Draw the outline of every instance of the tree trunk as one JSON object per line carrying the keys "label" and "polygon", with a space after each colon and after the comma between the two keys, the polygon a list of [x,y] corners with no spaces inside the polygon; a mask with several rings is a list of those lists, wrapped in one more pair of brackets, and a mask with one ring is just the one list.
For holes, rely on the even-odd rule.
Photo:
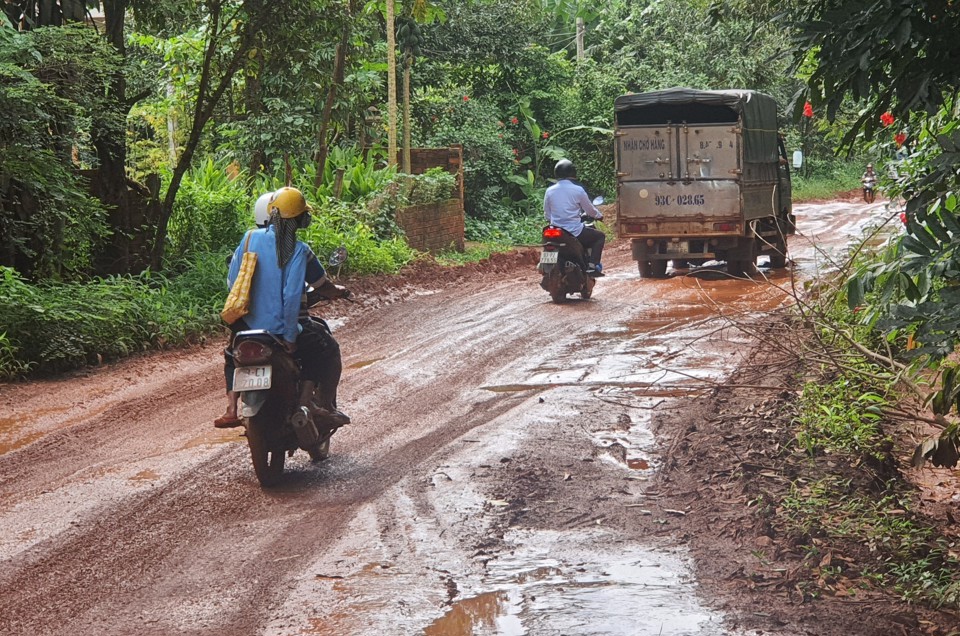
{"label": "tree trunk", "polygon": [[151,254],[151,266],[157,270],[161,269],[165,248],[167,229],[177,192],[201,140],[204,127],[211,118],[218,103],[232,83],[233,78],[251,49],[256,35],[269,27],[265,20],[272,3],[266,2],[250,15],[231,59],[224,69],[216,88],[210,92],[214,63],[221,37],[230,37],[229,33],[221,32],[220,18],[223,7],[221,1],[211,3],[208,30],[208,40],[201,70],[191,131],[179,160],[171,176],[170,184],[160,208]]}
{"label": "tree trunk", "polygon": [[[262,86],[260,76],[265,67],[265,63],[262,48],[258,45],[255,57],[255,68],[248,67],[244,82],[244,99],[246,111],[254,122],[254,125],[259,132],[261,122],[259,121],[263,111]],[[258,138],[258,144],[252,151],[248,165],[248,173],[252,177],[258,174],[266,162],[266,155]]]}
{"label": "tree trunk", "polygon": [[[111,130],[116,131],[118,126],[106,124],[104,120],[112,118],[124,118],[130,107],[126,104],[126,82],[122,69],[113,76],[110,90],[117,104],[115,112],[93,113],[94,121],[91,127],[91,140],[97,152],[98,164],[93,189],[108,210],[108,222],[112,232],[109,242],[95,260],[98,273],[127,273],[145,264],[144,262],[133,263],[131,257],[131,240],[136,229],[132,227],[125,166],[126,162],[125,125],[119,126],[119,135],[103,134]],[[105,38],[125,59],[124,25],[127,0],[104,0]]]}
{"label": "tree trunk", "polygon": [[344,80],[345,67],[355,8],[355,0],[350,0],[347,5],[343,28],[341,34],[341,38],[336,50],[333,79],[324,106],[321,119],[321,125],[318,135],[318,150],[315,158],[316,172],[314,186],[318,189],[322,184],[328,152],[328,131],[330,122],[332,118],[332,110],[338,91]]}
{"label": "tree trunk", "polygon": [[411,174],[411,129],[410,102],[411,98],[410,91],[411,70],[413,57],[412,54],[406,54],[404,58],[403,91],[403,154],[402,169],[404,173]]}
{"label": "tree trunk", "polygon": [[386,20],[387,41],[388,87],[388,165],[395,166],[397,162],[397,137],[396,64],[395,21],[394,0],[386,0],[387,15]]}

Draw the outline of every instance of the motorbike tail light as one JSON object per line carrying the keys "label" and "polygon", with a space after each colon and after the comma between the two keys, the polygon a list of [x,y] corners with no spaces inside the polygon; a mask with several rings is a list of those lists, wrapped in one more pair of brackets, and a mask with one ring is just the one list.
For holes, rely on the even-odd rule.
{"label": "motorbike tail light", "polygon": [[737,223],[715,223],[713,227],[715,231],[726,232],[731,232],[737,230]]}
{"label": "motorbike tail light", "polygon": [[263,343],[253,340],[246,340],[241,342],[234,347],[234,357],[236,364],[242,366],[262,364],[268,362],[272,354],[272,349]]}
{"label": "motorbike tail light", "polygon": [[546,239],[558,239],[562,237],[562,230],[559,228],[552,227],[548,227],[543,230],[543,237]]}
{"label": "motorbike tail light", "polygon": [[624,224],[624,229],[626,233],[642,233],[647,232],[648,228],[647,224],[637,223],[633,223],[631,224]]}

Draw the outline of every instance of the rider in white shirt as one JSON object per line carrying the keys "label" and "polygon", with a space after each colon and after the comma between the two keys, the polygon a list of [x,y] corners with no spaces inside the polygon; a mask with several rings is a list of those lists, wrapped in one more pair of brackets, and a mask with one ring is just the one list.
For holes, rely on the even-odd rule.
{"label": "rider in white shirt", "polygon": [[555,175],[557,182],[546,190],[544,198],[544,215],[548,223],[566,230],[578,239],[585,249],[591,249],[591,253],[587,273],[593,276],[603,276],[601,259],[605,238],[604,233],[594,228],[586,227],[581,220],[581,213],[596,219],[602,219],[603,215],[592,203],[583,187],[574,181],[576,177],[576,169],[573,163],[566,159],[562,159],[555,165]]}

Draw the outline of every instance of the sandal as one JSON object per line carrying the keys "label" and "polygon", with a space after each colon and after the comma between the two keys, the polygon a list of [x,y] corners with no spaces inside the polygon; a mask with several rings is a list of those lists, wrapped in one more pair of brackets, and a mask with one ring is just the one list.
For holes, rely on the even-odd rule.
{"label": "sandal", "polygon": [[242,419],[235,415],[225,414],[214,420],[213,425],[217,428],[223,429],[237,427],[242,425]]}

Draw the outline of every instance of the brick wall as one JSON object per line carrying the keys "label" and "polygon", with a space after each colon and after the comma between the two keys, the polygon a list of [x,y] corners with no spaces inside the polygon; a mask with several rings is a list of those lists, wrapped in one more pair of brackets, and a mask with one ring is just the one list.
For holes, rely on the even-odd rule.
{"label": "brick wall", "polygon": [[397,211],[397,222],[406,234],[408,243],[417,250],[434,252],[453,248],[459,251],[464,249],[463,171],[462,154],[462,146],[457,145],[447,148],[411,148],[411,174],[421,174],[434,167],[442,167],[456,176],[456,198],[440,203],[409,207]]}
{"label": "brick wall", "polygon": [[453,248],[459,251],[464,250],[464,214],[461,201],[456,198],[448,201],[404,208],[397,212],[397,222],[406,234],[408,242],[413,248],[422,251],[435,252]]}

